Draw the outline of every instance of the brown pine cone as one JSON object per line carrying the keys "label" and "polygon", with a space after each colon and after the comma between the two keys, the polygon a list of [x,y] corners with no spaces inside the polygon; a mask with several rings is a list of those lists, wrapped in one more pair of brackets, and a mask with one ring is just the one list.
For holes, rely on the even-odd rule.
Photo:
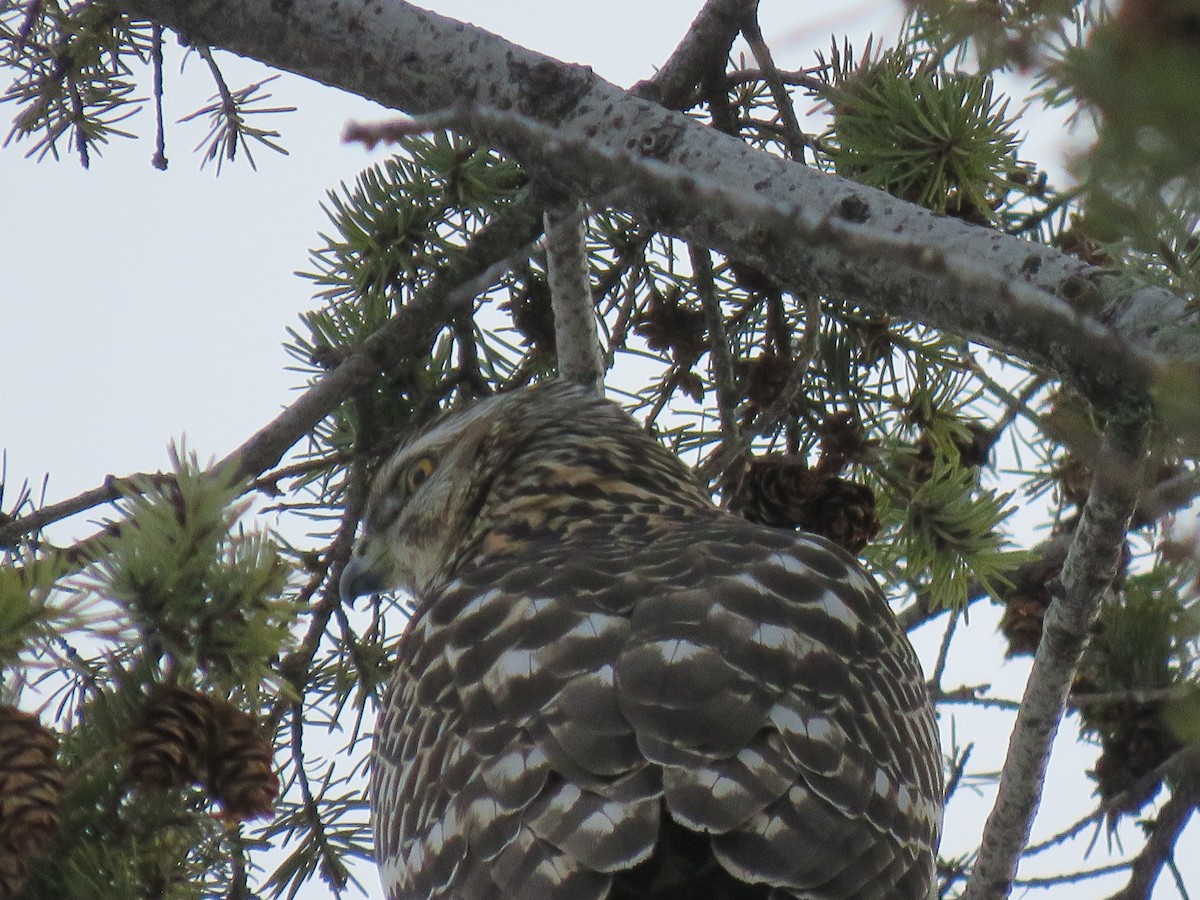
{"label": "brown pine cone", "polygon": [[741,363],[743,383],[743,390],[748,401],[750,415],[754,415],[760,410],[769,408],[787,384],[794,363],[789,357],[767,351],[749,361]]}
{"label": "brown pine cone", "polygon": [[651,349],[671,351],[672,359],[685,368],[689,368],[706,349],[706,321],[703,313],[680,301],[679,292],[670,292],[665,295],[656,291],[651,294],[644,312],[640,313],[634,320],[634,331],[644,338]]}
{"label": "brown pine cone", "polygon": [[729,509],[749,520],[773,527],[802,529],[826,537],[855,555],[879,532],[880,524],[875,509],[874,495],[868,487],[829,474],[818,469],[809,469],[801,457],[788,454],[773,454],[752,461],[745,467],[730,496]]}
{"label": "brown pine cone", "polygon": [[556,345],[554,320],[549,286],[543,277],[530,275],[523,291],[501,304],[501,308],[509,312],[515,326],[522,336],[524,344],[539,353],[554,354]]}
{"label": "brown pine cone", "polygon": [[1050,603],[1050,592],[1044,589],[1025,593],[1015,591],[1004,597],[1005,609],[999,626],[1008,641],[1007,658],[1023,655],[1034,656],[1042,636],[1044,617]]}
{"label": "brown pine cone", "polygon": [[140,787],[149,790],[168,790],[199,781],[203,774],[213,720],[213,700],[207,695],[182,687],[160,686],[153,690],[144,708],[142,718],[129,737],[130,753],[130,779]]}
{"label": "brown pine cone", "polygon": [[849,463],[866,461],[875,442],[868,439],[861,423],[848,412],[833,412],[822,421],[820,431],[820,457],[815,468],[831,475],[838,475]]}
{"label": "brown pine cone", "polygon": [[[1010,643],[1005,656],[1034,655],[1042,635],[1044,618],[1052,600],[1052,594],[1060,589],[1060,575],[1077,521],[1062,522],[1056,527],[1050,540],[1045,542],[1040,553],[1032,556],[1009,574],[1009,583],[998,588],[996,599],[1006,606],[999,626]],[[1096,688],[1081,686],[1090,682],[1086,677],[1081,677],[1075,691],[1086,692]]]}
{"label": "brown pine cone", "polygon": [[222,804],[225,819],[235,821],[271,816],[279,790],[279,782],[274,770],[272,747],[255,716],[241,711],[226,703],[215,704],[215,724],[209,758],[206,783],[211,796]]}
{"label": "brown pine cone", "polygon": [[[57,757],[57,739],[53,733],[42,726],[36,717],[8,706],[0,706],[0,855],[9,851],[16,853],[24,861],[45,851],[54,841],[59,826],[59,810],[64,779]],[[0,882],[12,872],[12,863],[0,863]]]}
{"label": "brown pine cone", "polygon": [[1161,703],[1140,703],[1116,701],[1109,710],[1087,708],[1092,719],[1101,723],[1102,751],[1095,768],[1089,774],[1097,784],[1096,793],[1107,803],[1118,802],[1113,812],[1135,813],[1151,800],[1161,784],[1157,778],[1143,784],[1143,779],[1169,759],[1182,745],[1161,719]]}

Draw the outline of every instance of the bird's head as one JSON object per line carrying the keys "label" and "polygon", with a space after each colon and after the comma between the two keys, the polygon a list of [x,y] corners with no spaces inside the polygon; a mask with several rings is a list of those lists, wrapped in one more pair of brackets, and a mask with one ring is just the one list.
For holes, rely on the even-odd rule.
{"label": "bird's head", "polygon": [[512,395],[500,395],[444,416],[406,442],[384,463],[373,480],[366,505],[362,533],[339,584],[344,600],[370,593],[401,588],[415,594],[425,592],[450,552],[469,531],[479,495],[485,491],[497,461],[490,450],[499,408],[512,404]]}
{"label": "bird's head", "polygon": [[456,561],[469,549],[492,555],[515,552],[528,541],[564,539],[608,515],[662,513],[669,516],[682,509],[711,508],[711,502],[679,460],[647,434],[625,412],[586,387],[562,382],[550,382],[486,399],[446,415],[412,437],[381,468],[373,482],[366,505],[363,534],[341,579],[342,598],[400,588],[422,597],[448,577]]}

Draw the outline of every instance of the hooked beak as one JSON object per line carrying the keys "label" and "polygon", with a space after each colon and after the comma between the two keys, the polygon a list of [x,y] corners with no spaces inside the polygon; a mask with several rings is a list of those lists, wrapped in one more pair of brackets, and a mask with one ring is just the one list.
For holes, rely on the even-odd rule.
{"label": "hooked beak", "polygon": [[350,559],[342,573],[339,583],[339,590],[342,601],[351,601],[361,595],[379,593],[388,589],[386,558],[384,554],[370,553],[370,545],[362,544]]}

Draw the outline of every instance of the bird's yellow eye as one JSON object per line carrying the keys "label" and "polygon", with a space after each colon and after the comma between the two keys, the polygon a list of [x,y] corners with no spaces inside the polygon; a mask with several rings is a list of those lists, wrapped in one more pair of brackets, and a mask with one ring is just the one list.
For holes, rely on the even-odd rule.
{"label": "bird's yellow eye", "polygon": [[406,479],[406,487],[410,494],[422,485],[433,472],[435,467],[432,457],[425,456],[419,458],[412,463],[407,472]]}

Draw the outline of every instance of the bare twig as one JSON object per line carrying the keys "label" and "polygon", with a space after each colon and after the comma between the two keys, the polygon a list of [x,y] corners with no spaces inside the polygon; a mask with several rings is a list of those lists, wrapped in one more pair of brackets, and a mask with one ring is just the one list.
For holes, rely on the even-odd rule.
{"label": "bare twig", "polygon": [[0,526],[0,548],[14,546],[22,536],[36,532],[51,524],[119,499],[129,493],[138,493],[143,485],[160,485],[172,483],[174,475],[161,473],[140,473],[124,477],[108,476],[102,485],[84,492],[74,497],[54,504],[43,506]]}
{"label": "bare twig", "polygon": [[930,687],[931,699],[937,704],[956,704],[969,705],[1013,711],[1020,709],[1020,702],[1001,698],[995,698],[983,696],[983,692],[989,689],[990,685],[975,685],[963,686],[948,690],[940,690],[935,684]]}
{"label": "bare twig", "polygon": [[163,109],[163,28],[155,23],[152,27],[151,42],[151,54],[153,69],[153,91],[155,115],[155,151],[152,157],[152,165],[159,170],[167,170],[168,161],[165,155],[165,133]]}
{"label": "bare twig", "polygon": [[933,690],[940,693],[940,686],[947,662],[950,648],[962,611],[956,607],[952,612],[942,639],[940,643],[938,653],[933,670],[929,678],[930,685]]}
{"label": "bare twig", "polygon": [[251,489],[272,496],[278,496],[281,492],[278,486],[280,481],[303,477],[335,466],[347,460],[340,451],[322,456],[310,458],[263,474],[251,483]]}
{"label": "bare twig", "polygon": [[336,893],[340,893],[349,881],[349,872],[329,840],[319,806],[312,790],[306,767],[303,750],[304,724],[304,705],[301,700],[290,704],[291,722],[290,737],[292,762],[301,792],[304,814],[321,860],[321,873]]}
{"label": "bare twig", "polygon": [[801,128],[785,83],[773,60],[771,52],[763,36],[757,14],[747,17],[742,31],[756,60],[761,68],[765,82],[770,90],[782,129],[782,135],[789,157],[798,162],[803,162],[805,150],[808,141]]}
{"label": "bare twig", "polygon": [[944,803],[947,805],[958,789],[966,772],[966,768],[974,748],[974,744],[968,744],[961,753],[957,753],[953,756],[944,789]]}
{"label": "bare twig", "polygon": [[1036,855],[1072,839],[1090,826],[1095,825],[1099,826],[1105,816],[1104,808],[1098,808],[1073,824],[1037,843],[1028,845],[1023,852],[1023,857]]}
{"label": "bare twig", "polygon": [[725,328],[724,316],[714,282],[710,251],[688,244],[695,287],[700,298],[708,334],[712,376],[716,391],[718,411],[721,427],[722,442],[732,441],[736,442],[741,433],[735,410],[737,397],[734,363]]}
{"label": "bare twig", "polygon": [[[278,664],[279,674],[294,687],[297,694],[302,695],[309,676],[309,671],[330,620],[342,603],[339,587],[339,581],[351,554],[355,533],[365,505],[367,490],[365,469],[357,465],[350,468],[344,509],[337,533],[317,571],[313,575],[301,596],[302,601],[314,595],[323,583],[324,587],[320,601],[311,609],[309,623],[303,638]],[[266,717],[269,730],[273,733],[286,714],[293,709],[293,701],[282,693],[275,701]],[[293,720],[293,729],[302,717],[298,715]]]}
{"label": "bare twig", "polygon": [[821,312],[819,297],[809,296],[806,301],[806,308],[804,330],[797,356],[793,361],[786,383],[770,404],[759,413],[749,427],[744,430],[736,442],[725,444],[709,457],[698,469],[699,476],[710,483],[719,478],[738,457],[745,453],[754,438],[771,430],[781,421],[801,390],[817,350],[820,333]]}
{"label": "bare twig", "polygon": [[1115,874],[1129,869],[1130,863],[1125,861],[1077,871],[1066,872],[1058,875],[1017,879],[1013,886],[1025,889],[1044,889],[1066,884],[1073,884],[1091,879]]}
{"label": "bare twig", "polygon": [[[808,70],[777,70],[778,76],[784,84],[803,87],[810,93],[819,95],[828,90],[829,84]],[[767,82],[767,74],[761,69],[749,67],[728,72],[727,77],[727,83],[731,86],[757,81]]]}

